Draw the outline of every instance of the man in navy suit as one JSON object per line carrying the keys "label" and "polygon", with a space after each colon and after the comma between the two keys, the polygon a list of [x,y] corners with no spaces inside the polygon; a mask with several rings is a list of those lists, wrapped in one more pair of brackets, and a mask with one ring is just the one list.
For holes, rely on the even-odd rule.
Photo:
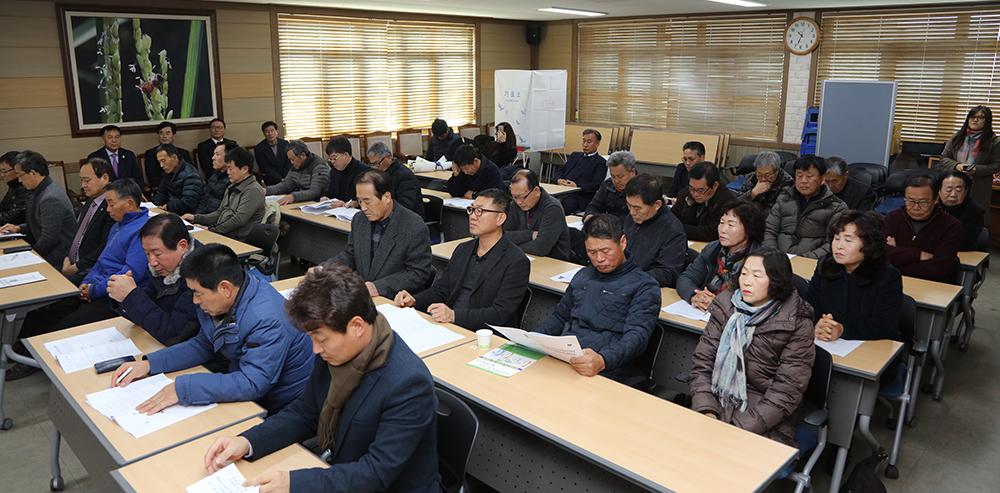
{"label": "man in navy suit", "polygon": [[102,158],[110,163],[118,179],[131,178],[142,188],[144,183],[135,153],[126,149],[121,148],[121,129],[115,125],[107,125],[101,129],[101,139],[104,146],[100,149],[91,153],[87,158]]}
{"label": "man in navy suit", "polygon": [[316,355],[313,371],[301,395],[280,412],[237,437],[225,436],[218,437],[205,455],[205,467],[213,473],[232,461],[244,458],[253,461],[292,444],[317,436],[321,447],[333,451],[328,461],[331,467],[268,472],[248,480],[248,486],[260,485],[267,491],[324,492],[397,491],[436,493],[441,490],[436,443],[436,399],[432,377],[427,368],[377,311],[363,280],[346,266],[325,262],[322,269],[310,270],[284,307],[295,328],[310,335]]}
{"label": "man in navy suit", "polygon": [[99,158],[92,158],[82,165],[79,172],[82,188],[87,198],[84,208],[79,217],[78,227],[67,256],[63,259],[62,273],[74,284],[79,285],[99,258],[104,249],[111,229],[116,222],[107,211],[108,205],[105,199],[105,187],[116,179],[112,167],[106,160]]}
{"label": "man in navy suit", "polygon": [[277,124],[271,120],[263,123],[261,129],[265,138],[254,147],[255,159],[260,171],[264,176],[265,185],[273,185],[280,182],[292,167],[286,152],[287,141],[278,137]]}
{"label": "man in navy suit", "polygon": [[572,187],[579,187],[580,191],[568,194],[561,199],[564,210],[569,214],[586,209],[586,208],[605,179],[607,174],[607,167],[605,158],[599,155],[598,150],[601,139],[599,131],[592,129],[587,129],[583,131],[582,152],[574,152],[567,159],[566,163],[556,171],[557,184]]}

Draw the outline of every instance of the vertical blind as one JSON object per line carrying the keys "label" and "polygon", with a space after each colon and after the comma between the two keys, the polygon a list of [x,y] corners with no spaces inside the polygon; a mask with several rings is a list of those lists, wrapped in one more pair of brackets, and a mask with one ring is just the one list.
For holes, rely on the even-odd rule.
{"label": "vertical blind", "polygon": [[783,36],[787,18],[784,13],[758,16],[690,18],[684,17],[632,22],[583,22],[579,23],[578,80],[577,93],[580,122],[612,123],[661,128],[730,133],[737,138],[776,141],[784,76],[784,51]]}
{"label": "vertical blind", "polygon": [[895,121],[901,123],[902,140],[940,143],[949,139],[961,126],[969,109],[976,105],[993,106],[1000,101],[1000,89],[994,87],[998,82],[997,50],[1000,45],[1000,9],[994,5],[989,8],[954,8],[916,11],[878,11],[828,12],[822,14],[822,38],[819,48],[815,105],[819,105],[822,80],[842,79],[898,81]]}
{"label": "vertical blind", "polygon": [[329,137],[346,133],[363,133],[429,127],[435,118],[444,118],[452,127],[475,121],[475,24],[400,21],[291,14],[278,14],[279,60],[283,119],[287,135],[294,137]]}

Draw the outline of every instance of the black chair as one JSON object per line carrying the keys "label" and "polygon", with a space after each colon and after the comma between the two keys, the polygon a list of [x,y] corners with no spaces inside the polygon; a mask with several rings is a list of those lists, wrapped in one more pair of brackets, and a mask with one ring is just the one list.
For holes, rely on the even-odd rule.
{"label": "black chair", "polygon": [[[832,357],[824,348],[816,347],[815,359],[810,380],[804,395],[804,402],[808,402],[817,408],[796,425],[795,440],[800,452],[800,457],[804,457],[807,452],[812,451],[803,467],[801,472],[790,472],[786,478],[797,483],[795,492],[800,493],[808,487],[811,492],[811,473],[825,448],[827,440],[829,413],[827,405],[832,369]],[[818,433],[812,429],[818,429]]]}
{"label": "black chair", "polygon": [[271,224],[258,224],[252,227],[244,243],[261,249],[262,253],[249,256],[243,263],[245,269],[255,269],[262,274],[270,277],[272,281],[277,281],[281,254],[276,245],[279,235],[279,228]]}
{"label": "black chair", "polygon": [[[886,477],[893,479],[898,478],[898,470],[896,466],[903,423],[912,428],[917,425],[917,418],[912,416],[907,417],[907,411],[913,394],[912,390],[915,384],[914,375],[918,357],[922,358],[926,351],[926,345],[915,340],[916,304],[913,298],[904,294],[901,306],[899,321],[899,330],[902,337],[909,349],[906,363],[899,365],[895,379],[891,384],[882,386],[878,393],[878,402],[889,408],[889,416],[887,420],[887,427],[895,430],[892,449],[885,472]],[[890,403],[890,400],[900,402],[898,414]]]}
{"label": "black chair", "polygon": [[571,251],[570,252],[570,262],[585,266],[590,265],[590,260],[587,254],[583,235],[582,231],[570,226],[569,231]]}
{"label": "black chair", "polygon": [[436,234],[439,239],[438,243],[444,242],[443,228],[441,222],[444,204],[442,198],[434,195],[428,195],[422,194],[422,199],[424,203],[425,221],[424,221],[432,235]]}
{"label": "black chair", "polygon": [[656,388],[656,382],[654,373],[656,365],[656,360],[660,353],[664,335],[664,331],[660,325],[656,323],[645,350],[635,361],[633,365],[638,371],[640,375],[627,378],[622,382],[627,385],[644,391],[651,394]]}
{"label": "black chair", "polygon": [[758,154],[754,154],[744,156],[736,167],[722,168],[731,172],[738,177],[726,186],[731,190],[737,191],[741,189],[743,182],[747,179],[749,174],[755,171],[754,162]]}
{"label": "black chair", "polygon": [[700,252],[688,246],[686,253],[684,265],[684,269],[688,269],[686,268],[695,261],[700,254]]}
{"label": "black chair", "polygon": [[810,281],[796,274],[793,274],[793,284],[799,296],[804,299],[804,297]]}
{"label": "black chair", "polygon": [[786,151],[775,151],[780,158],[782,163],[793,162],[799,157],[794,153]]}
{"label": "black chair", "polygon": [[873,186],[881,187],[885,182],[889,174],[889,168],[880,164],[859,162],[857,163],[848,164],[847,171],[853,175],[856,172],[863,172],[872,176],[872,180]]}
{"label": "black chair", "polygon": [[532,291],[529,287],[525,287],[526,291],[518,308],[519,317],[517,318],[518,322],[517,328],[524,328],[524,320],[526,315],[527,309],[530,303],[532,296]]}
{"label": "black chair", "polygon": [[446,192],[448,191],[447,186],[447,180],[439,179],[435,179],[428,184],[426,188],[432,190]]}
{"label": "black chair", "polygon": [[449,492],[466,493],[468,489],[465,479],[468,464],[478,432],[479,424],[478,418],[469,406],[453,394],[443,389],[435,387],[435,392],[439,401],[437,412],[438,419],[437,426],[437,448],[439,463],[439,469],[443,483]]}

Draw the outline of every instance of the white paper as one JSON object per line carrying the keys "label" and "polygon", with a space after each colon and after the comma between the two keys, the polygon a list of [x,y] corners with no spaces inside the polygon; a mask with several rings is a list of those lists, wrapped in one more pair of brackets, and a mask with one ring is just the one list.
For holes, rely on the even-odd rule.
{"label": "white paper", "polygon": [[324,213],[324,215],[328,216],[332,216],[342,221],[351,222],[355,214],[361,212],[359,208],[354,208],[341,207],[337,208],[331,209]]}
{"label": "white paper", "polygon": [[502,347],[498,347],[468,363],[468,365],[488,371],[508,378],[518,373],[532,364],[537,360],[516,354]]}
{"label": "white paper", "polygon": [[529,261],[531,261],[535,260],[535,258],[531,256],[526,254],[525,256],[527,257]]}
{"label": "white paper", "polygon": [[322,214],[330,209],[334,199],[329,199],[313,204],[307,205],[303,205],[299,207],[304,213],[313,214]]}
{"label": "white paper", "polygon": [[422,352],[462,339],[461,335],[455,333],[442,326],[430,322],[424,319],[413,307],[402,309],[387,303],[378,306],[377,310],[386,318],[392,328],[406,343],[413,352],[418,354]]}
{"label": "white paper", "polygon": [[217,406],[216,404],[192,406],[172,405],[150,416],[139,413],[134,409],[174,381],[162,374],[159,374],[148,378],[134,381],[126,387],[115,387],[86,395],[86,403],[105,416],[113,420],[137,439]]}
{"label": "white paper", "polygon": [[680,316],[685,318],[707,322],[711,316],[710,312],[700,310],[684,300],[680,300],[672,304],[662,308],[662,311],[666,313]]}
{"label": "white paper", "polygon": [[4,270],[38,264],[45,263],[45,260],[30,251],[24,251],[15,253],[0,255],[0,270]]}
{"label": "white paper", "polygon": [[283,197],[285,196],[283,195],[269,195],[265,196],[265,201],[277,201]]}
{"label": "white paper", "polygon": [[436,170],[451,170],[452,163],[446,161],[442,162],[435,162],[429,161],[421,157],[418,157],[414,160],[408,162],[409,167],[416,173],[421,173],[432,172]]}
{"label": "white paper", "polygon": [[293,288],[286,289],[278,292],[287,300],[290,299],[291,295],[293,294],[297,287],[293,287]]}
{"label": "white paper", "polygon": [[573,278],[583,267],[578,267],[571,270],[555,276],[550,277],[551,280],[558,282],[566,283],[570,283]]}
{"label": "white paper", "polygon": [[582,230],[583,226],[583,221],[582,220],[573,222],[567,224],[568,227],[583,231]]}
{"label": "white paper", "polygon": [[258,493],[260,486],[244,487],[241,485],[247,480],[234,464],[231,464],[209,476],[190,485],[185,489],[185,493]]}
{"label": "white paper", "polygon": [[580,357],[584,354],[576,336],[552,336],[539,333],[529,332],[516,328],[488,325],[500,332],[510,341],[561,360],[567,362],[574,357]]}
{"label": "white paper", "polygon": [[444,205],[464,209],[470,206],[474,203],[474,199],[469,199],[454,197],[443,200]]}
{"label": "white paper", "polygon": [[5,233],[2,231],[0,231],[0,240],[6,240],[26,237],[27,236],[21,233]]}
{"label": "white paper", "polygon": [[144,207],[150,210],[157,207],[153,202],[140,202],[140,207]]}
{"label": "white paper", "polygon": [[694,245],[694,242],[692,241],[687,241],[687,246],[689,246],[689,247]]}
{"label": "white paper", "polygon": [[30,273],[26,273],[0,278],[0,288],[4,288],[37,282],[44,281],[47,279],[38,272],[32,272]]}
{"label": "white paper", "polygon": [[57,360],[65,354],[71,353],[89,348],[119,341],[124,341],[128,339],[113,327],[83,334],[45,343],[43,345],[50,353]]}
{"label": "white paper", "polygon": [[96,363],[126,356],[134,356],[142,354],[131,340],[126,338],[113,327],[105,329],[46,343],[43,345],[60,364],[65,373],[71,373],[93,367]]}
{"label": "white paper", "polygon": [[789,259],[795,258],[798,255],[787,253],[786,254]]}
{"label": "white paper", "polygon": [[816,345],[828,351],[832,355],[841,357],[845,357],[865,342],[864,340],[851,340],[839,339],[828,342],[817,339],[815,341]]}

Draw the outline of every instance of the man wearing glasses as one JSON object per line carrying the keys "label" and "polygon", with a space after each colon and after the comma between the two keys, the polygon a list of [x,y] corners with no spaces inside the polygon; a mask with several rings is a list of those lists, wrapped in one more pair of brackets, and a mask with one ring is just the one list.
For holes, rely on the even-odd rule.
{"label": "man wearing glasses", "polygon": [[675,203],[680,191],[687,187],[689,179],[688,175],[689,171],[694,165],[705,161],[705,156],[706,152],[703,143],[696,141],[688,141],[682,147],[682,163],[676,167],[673,179],[665,194],[671,204]]}
{"label": "man wearing glasses", "polygon": [[0,202],[0,224],[20,224],[25,222],[27,203],[29,191],[18,179],[13,162],[18,153],[17,151],[9,151],[0,158],[0,177],[7,185],[7,191]]}
{"label": "man wearing glasses", "polygon": [[547,193],[539,184],[537,174],[530,170],[525,169],[515,173],[511,180],[510,190],[514,203],[508,207],[508,218],[503,227],[507,237],[525,253],[530,255],[547,256],[568,262],[570,253],[570,238],[563,208],[559,201]]}
{"label": "man wearing glasses", "polygon": [[897,268],[903,275],[941,282],[950,282],[954,264],[960,244],[963,226],[957,219],[935,207],[938,192],[936,183],[929,175],[916,175],[907,178],[904,184],[904,205],[888,213],[885,218],[886,254],[891,264]]}
{"label": "man wearing glasses", "polygon": [[657,178],[647,173],[643,173],[630,180],[625,187],[626,200],[629,208],[629,216],[624,219],[624,236],[627,241],[625,250],[637,267],[651,276],[662,287],[675,287],[678,279],[683,270],[687,249],[685,229],[680,220],[664,206],[660,184]]}
{"label": "man wearing glasses", "polygon": [[782,191],[794,187],[794,179],[782,169],[780,156],[774,152],[768,151],[759,153],[754,160],[755,172],[747,177],[744,181],[741,188],[735,195],[741,199],[755,202],[768,211],[774,205]]}
{"label": "man wearing glasses", "polygon": [[30,150],[21,152],[14,157],[12,163],[4,163],[3,167],[13,165],[13,172],[22,185],[31,192],[27,200],[26,213],[21,223],[5,223],[0,229],[4,233],[23,233],[35,252],[59,271],[63,265],[63,259],[67,256],[77,229],[77,224],[72,204],[64,190],[49,177],[49,167],[44,157],[39,153]]}
{"label": "man wearing glasses", "polygon": [[452,177],[447,180],[447,190],[454,197],[462,197],[470,200],[479,192],[491,188],[505,189],[500,170],[496,164],[477,152],[473,146],[468,144],[463,144],[457,148],[453,155]]}
{"label": "man wearing glasses", "polygon": [[400,307],[413,306],[428,313],[439,323],[454,323],[469,329],[486,328],[486,324],[520,327],[518,308],[526,292],[530,271],[530,262],[523,252],[503,235],[503,225],[507,218],[506,211],[511,201],[506,193],[495,187],[478,192],[472,206],[468,206],[470,231],[476,238],[457,246],[442,276],[428,289],[413,295],[404,290],[396,294],[395,304]]}
{"label": "man wearing glasses", "polygon": [[687,189],[681,191],[672,210],[673,214],[680,220],[683,225],[686,236],[688,240],[710,242],[718,239],[718,225],[724,211],[722,206],[735,198],[727,187],[720,187],[718,170],[712,163],[702,162],[692,167],[689,173],[689,185]]}
{"label": "man wearing glasses", "polygon": [[325,196],[319,200],[324,201],[332,198],[331,208],[343,207],[357,208],[356,193],[356,186],[357,177],[369,167],[352,156],[352,146],[348,138],[341,136],[336,136],[326,145],[326,151],[329,157],[328,162],[331,167],[329,184]]}
{"label": "man wearing glasses", "polygon": [[390,176],[393,188],[393,197],[396,202],[415,213],[422,218],[425,216],[420,184],[412,171],[393,157],[391,150],[385,142],[375,142],[369,149],[367,153],[370,166],[385,171]]}
{"label": "man wearing glasses", "polygon": [[782,191],[775,204],[770,210],[767,218],[764,244],[789,254],[817,259],[830,252],[830,242],[827,238],[827,226],[834,215],[847,209],[847,205],[822,182],[826,169],[824,158],[809,154],[799,158],[794,162],[795,187]]}

